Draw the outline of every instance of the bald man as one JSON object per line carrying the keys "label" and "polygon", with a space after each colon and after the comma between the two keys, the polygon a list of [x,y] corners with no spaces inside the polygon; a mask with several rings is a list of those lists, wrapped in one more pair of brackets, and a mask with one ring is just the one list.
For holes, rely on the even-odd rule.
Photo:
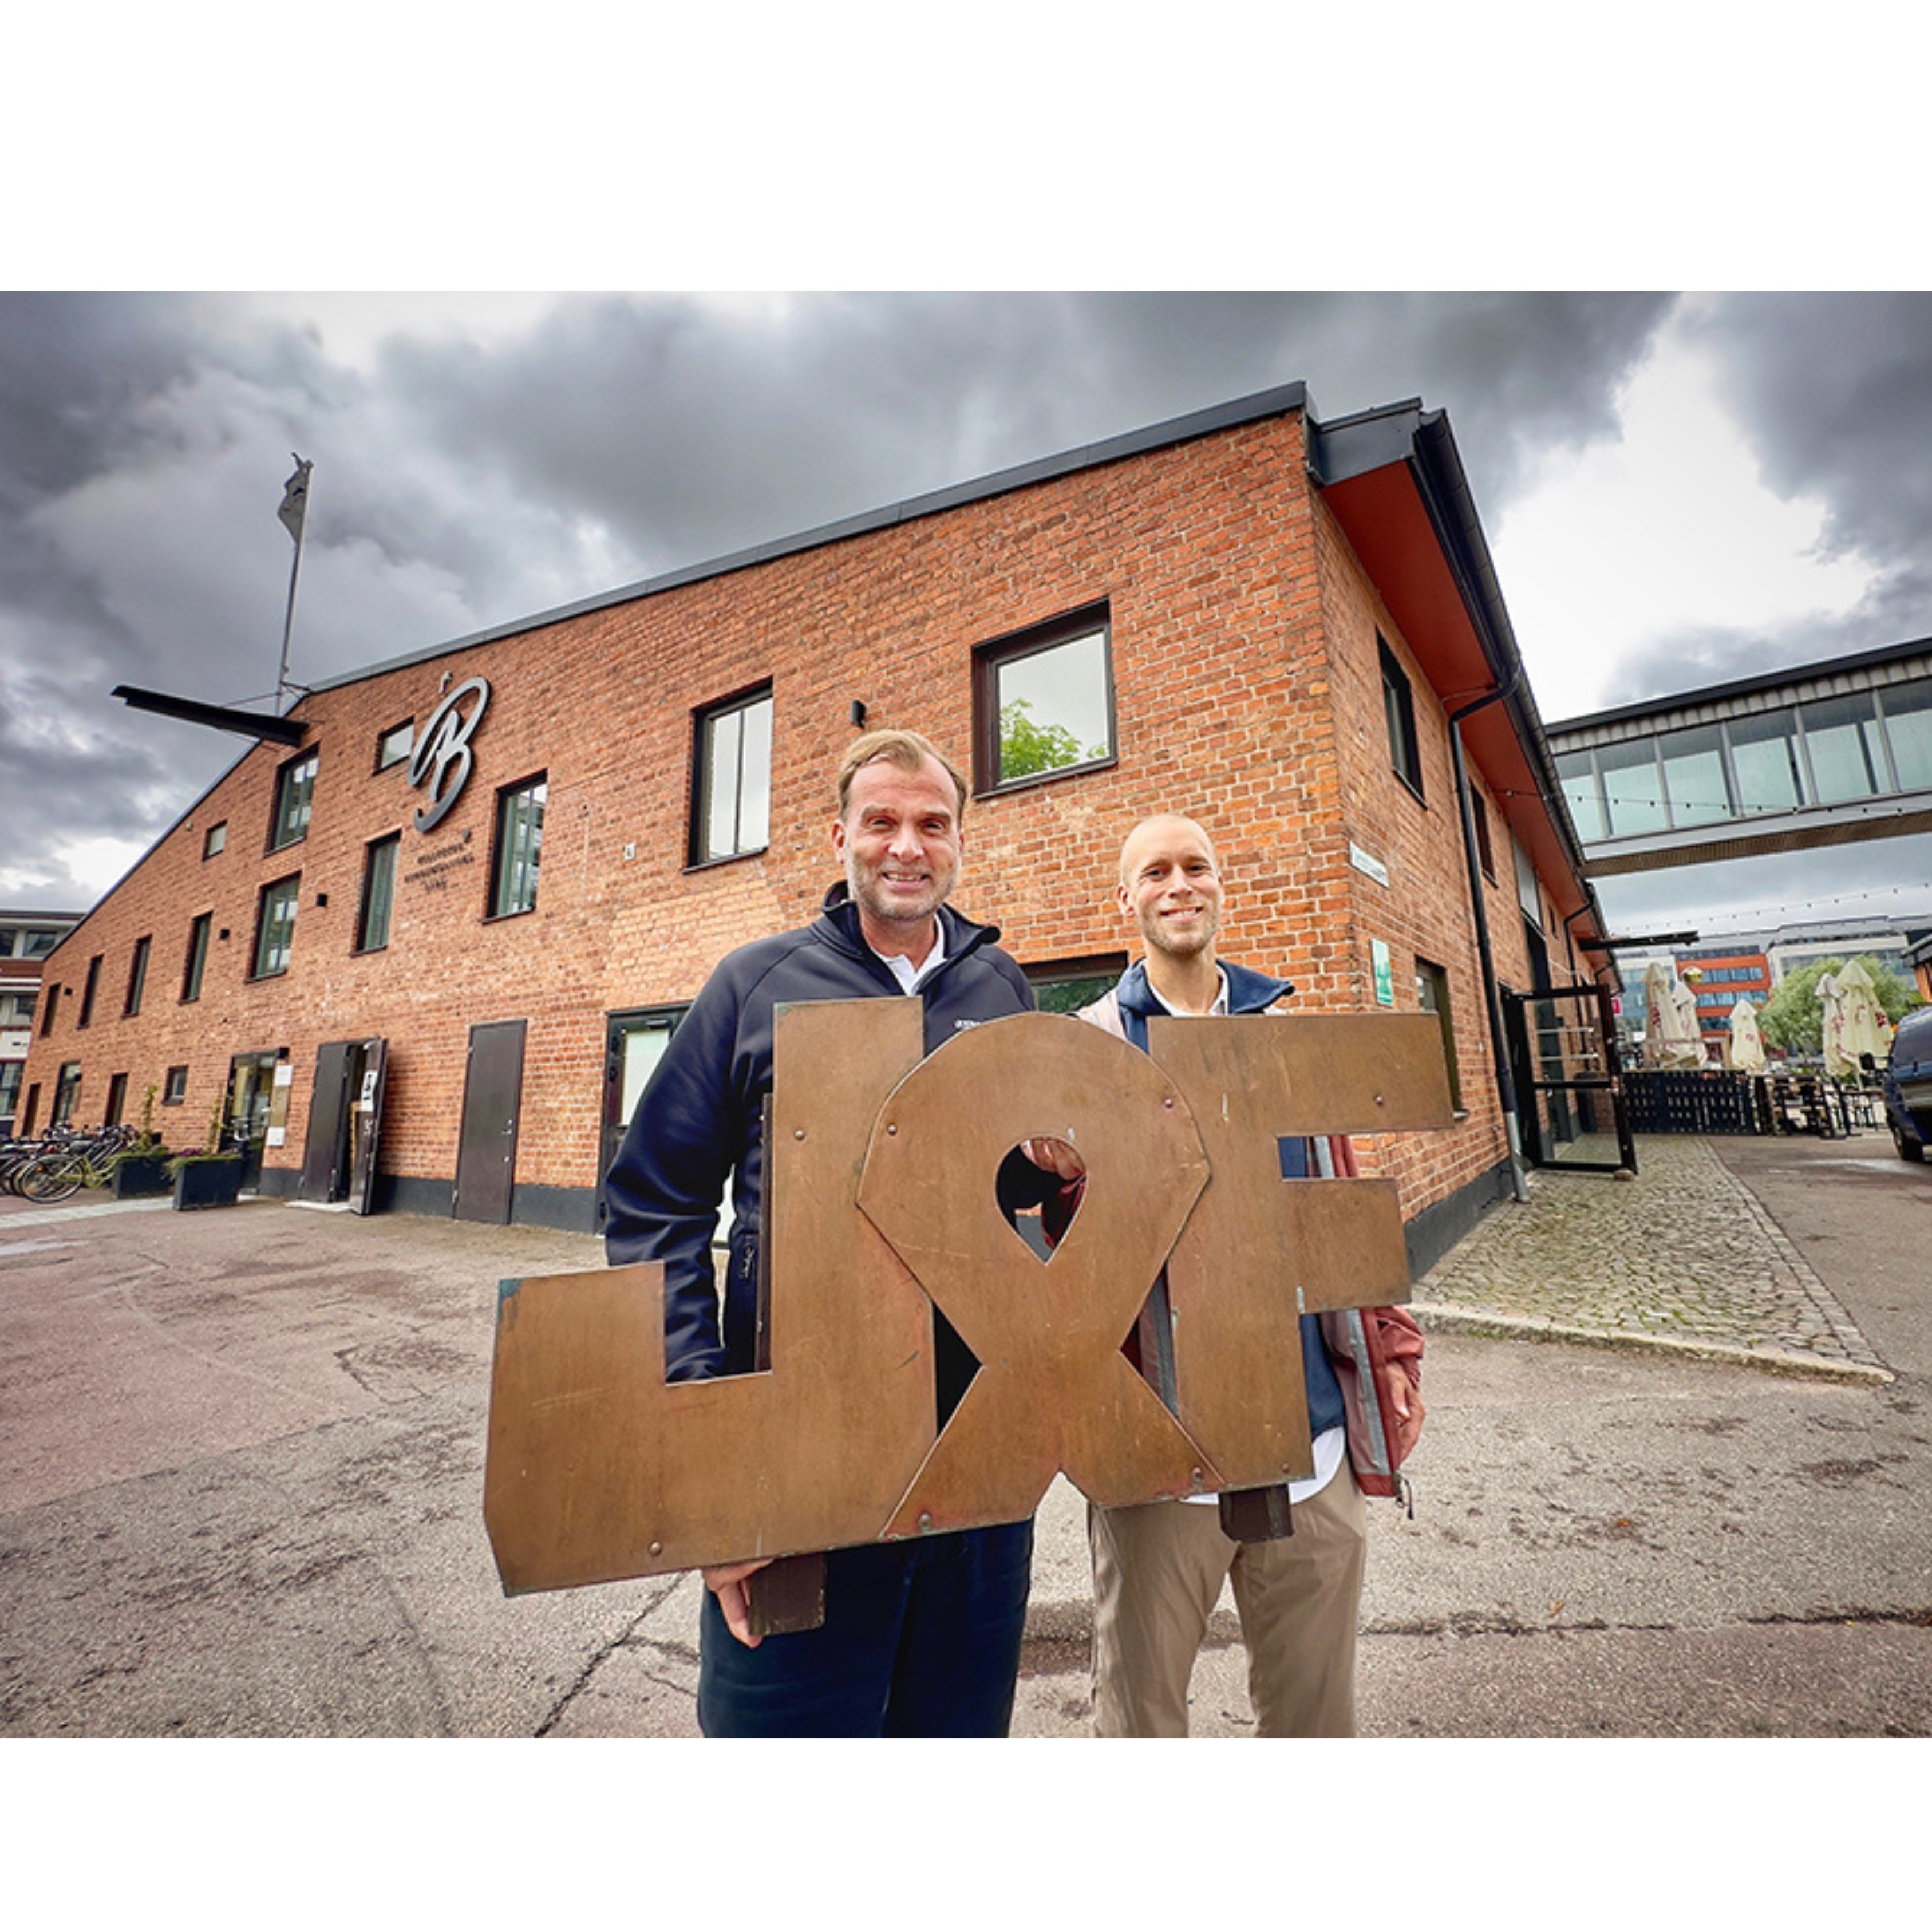
{"label": "bald man", "polygon": [[[1222,1583],[1232,1579],[1248,1657],[1250,1694],[1261,1736],[1352,1736],[1357,1628],[1367,1536],[1364,1493],[1396,1494],[1396,1471],[1420,1427],[1420,1332],[1404,1310],[1382,1307],[1300,1321],[1314,1462],[1312,1478],[1286,1485],[1293,1533],[1270,1541],[1238,1542],[1225,1534],[1215,1496],[1088,1512],[1095,1593],[1094,1728],[1102,1737],[1186,1736],[1189,1678]],[[1288,982],[1220,960],[1217,951],[1224,890],[1212,838],[1192,818],[1162,813],[1136,824],[1122,847],[1116,900],[1144,949],[1114,988],[1080,1016],[1145,1052],[1148,1018],[1272,1012],[1292,990]],[[1346,1142],[1284,1142],[1283,1173],[1298,1177],[1352,1169]],[[1168,1348],[1164,1276],[1140,1329],[1156,1356]],[[1160,1363],[1142,1360],[1142,1372],[1160,1387]]]}

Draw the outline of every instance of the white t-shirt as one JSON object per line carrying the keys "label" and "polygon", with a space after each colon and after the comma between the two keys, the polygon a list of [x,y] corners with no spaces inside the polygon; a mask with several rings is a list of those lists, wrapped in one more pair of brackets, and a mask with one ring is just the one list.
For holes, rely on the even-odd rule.
{"label": "white t-shirt", "polygon": [[915,992],[921,981],[936,970],[946,957],[943,926],[935,919],[935,935],[932,949],[922,964],[915,968],[910,959],[903,954],[885,955],[868,948],[890,969],[907,994]]}

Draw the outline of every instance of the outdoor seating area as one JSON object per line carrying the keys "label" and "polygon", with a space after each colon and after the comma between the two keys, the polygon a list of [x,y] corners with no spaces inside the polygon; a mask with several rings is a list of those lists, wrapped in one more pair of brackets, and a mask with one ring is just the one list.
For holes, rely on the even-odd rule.
{"label": "outdoor seating area", "polygon": [[1623,1076],[1634,1132],[1767,1136],[1801,1134],[1829,1139],[1884,1127],[1882,1093],[1875,1084],[1841,1082],[1815,1070],[1791,1070],[1755,1074],[1714,1068],[1700,1072],[1637,1070]]}

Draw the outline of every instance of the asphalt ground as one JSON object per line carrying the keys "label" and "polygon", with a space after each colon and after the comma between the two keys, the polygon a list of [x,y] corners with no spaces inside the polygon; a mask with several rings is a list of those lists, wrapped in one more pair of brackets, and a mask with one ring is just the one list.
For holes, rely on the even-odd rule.
{"label": "asphalt ground", "polygon": [[[1417,1286],[1430,1342],[1414,1516],[1375,1504],[1359,1681],[1363,1734],[1388,1738],[1865,1738],[1932,1736],[1932,1543],[1923,1504],[1932,1349],[1932,1172],[1899,1162],[1880,1134],[1838,1142],[1644,1139],[1636,1179],[1539,1172]],[[264,1200],[199,1215],[80,1202],[44,1210],[0,1204],[0,1738],[684,1738],[694,1735],[695,1578],[664,1578],[509,1600],[499,1589],[479,1511],[485,1408],[497,1280],[599,1265],[596,1240],[540,1230],[334,1213]],[[1033,1740],[1086,1736],[1090,1610],[1082,1500],[1061,1480],[1046,1496],[1015,1735]],[[1224,1598],[1192,1686],[1197,1737],[1250,1734],[1238,1628]]]}

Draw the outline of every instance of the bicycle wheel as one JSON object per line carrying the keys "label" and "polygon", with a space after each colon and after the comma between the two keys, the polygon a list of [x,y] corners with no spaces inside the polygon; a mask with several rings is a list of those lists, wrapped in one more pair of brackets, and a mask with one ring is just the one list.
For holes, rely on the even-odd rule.
{"label": "bicycle wheel", "polygon": [[28,1164],[16,1178],[16,1191],[25,1198],[39,1204],[51,1204],[65,1199],[79,1190],[83,1176],[83,1164],[70,1156],[54,1156]]}

